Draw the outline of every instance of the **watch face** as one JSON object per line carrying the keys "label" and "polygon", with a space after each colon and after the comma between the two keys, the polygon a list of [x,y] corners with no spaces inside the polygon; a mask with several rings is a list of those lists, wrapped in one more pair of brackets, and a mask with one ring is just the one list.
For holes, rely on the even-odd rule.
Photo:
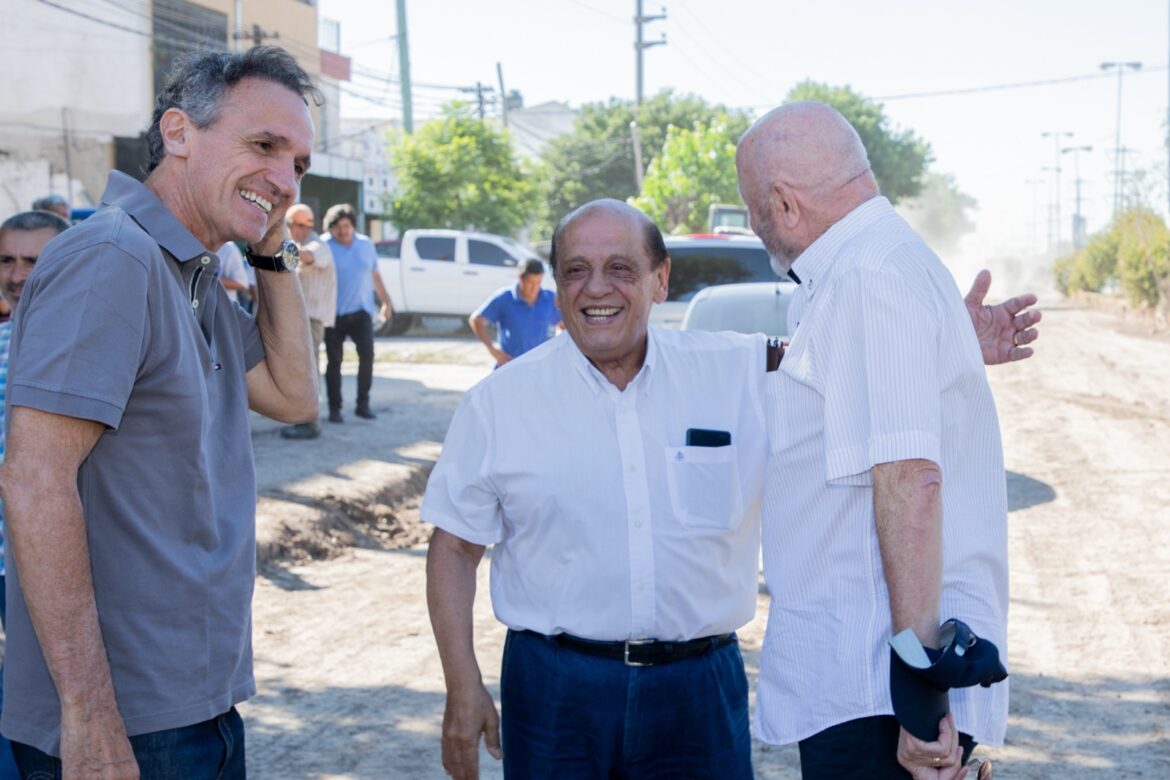
{"label": "watch face", "polygon": [[279,253],[285,267],[291,271],[296,269],[299,264],[299,251],[298,247],[293,241],[285,240],[282,244],[281,249]]}

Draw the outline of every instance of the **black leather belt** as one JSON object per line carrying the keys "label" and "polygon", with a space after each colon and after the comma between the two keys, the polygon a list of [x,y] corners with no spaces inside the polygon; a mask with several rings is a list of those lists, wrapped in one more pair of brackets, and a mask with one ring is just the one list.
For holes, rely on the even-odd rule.
{"label": "black leather belt", "polygon": [[716,635],[685,641],[659,641],[650,639],[618,641],[598,641],[585,639],[562,633],[546,637],[559,647],[585,654],[613,660],[623,661],[626,666],[646,667],[671,663],[675,661],[701,656],[716,649],[735,643],[738,639],[734,633]]}

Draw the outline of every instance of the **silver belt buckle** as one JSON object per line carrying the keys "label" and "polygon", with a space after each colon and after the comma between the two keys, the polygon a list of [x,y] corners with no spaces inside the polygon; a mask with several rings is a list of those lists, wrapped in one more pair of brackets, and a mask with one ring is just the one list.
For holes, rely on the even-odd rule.
{"label": "silver belt buckle", "polygon": [[634,661],[630,661],[630,647],[653,644],[656,640],[654,639],[638,639],[634,640],[626,640],[624,644],[624,665],[631,667],[648,667],[654,664]]}

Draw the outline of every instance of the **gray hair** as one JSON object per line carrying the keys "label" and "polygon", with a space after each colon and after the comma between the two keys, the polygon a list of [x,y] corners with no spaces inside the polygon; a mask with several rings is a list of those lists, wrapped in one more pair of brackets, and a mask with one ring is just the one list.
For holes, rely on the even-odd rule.
{"label": "gray hair", "polygon": [[161,162],[165,154],[160,124],[163,113],[172,108],[180,109],[191,118],[197,128],[206,129],[218,120],[225,93],[245,78],[258,78],[284,86],[298,95],[307,103],[310,96],[318,107],[324,103],[323,95],[313,84],[308,74],[286,50],[275,46],[258,46],[243,52],[232,52],[200,50],[178,59],[166,86],[157,97],[151,125],[147,132],[148,159],[147,172],[153,171]]}
{"label": "gray hair", "polygon": [[36,199],[31,205],[32,210],[51,211],[56,207],[63,206],[68,209],[69,204],[66,198],[57,194],[52,194]]}
{"label": "gray hair", "polygon": [[0,224],[0,236],[9,231],[17,231],[32,232],[44,229],[53,229],[59,234],[70,227],[69,222],[53,212],[45,210],[32,210],[13,215]]}

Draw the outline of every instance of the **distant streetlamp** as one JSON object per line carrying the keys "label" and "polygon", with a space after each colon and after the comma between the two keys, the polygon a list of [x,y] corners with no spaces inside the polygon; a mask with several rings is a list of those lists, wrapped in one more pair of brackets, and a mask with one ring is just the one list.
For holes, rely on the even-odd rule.
{"label": "distant streetlamp", "polygon": [[1084,246],[1086,235],[1084,218],[1081,212],[1081,185],[1082,181],[1079,174],[1079,152],[1089,152],[1093,150],[1091,144],[1061,148],[1061,154],[1073,153],[1074,164],[1075,202],[1075,209],[1072,222],[1072,242],[1074,250]]}
{"label": "distant streetlamp", "polygon": [[1047,131],[1040,134],[1042,138],[1052,137],[1054,142],[1054,150],[1055,164],[1052,169],[1054,176],[1055,192],[1049,227],[1049,235],[1050,251],[1060,252],[1061,226],[1061,192],[1060,179],[1061,137],[1071,138],[1074,133],[1067,131]]}
{"label": "distant streetlamp", "polygon": [[1101,63],[1100,68],[1104,71],[1116,68],[1118,76],[1116,122],[1115,145],[1114,151],[1115,157],[1114,218],[1123,206],[1122,187],[1124,172],[1124,158],[1121,149],[1121,132],[1122,82],[1125,69],[1139,70],[1142,66],[1142,61],[1110,61]]}

